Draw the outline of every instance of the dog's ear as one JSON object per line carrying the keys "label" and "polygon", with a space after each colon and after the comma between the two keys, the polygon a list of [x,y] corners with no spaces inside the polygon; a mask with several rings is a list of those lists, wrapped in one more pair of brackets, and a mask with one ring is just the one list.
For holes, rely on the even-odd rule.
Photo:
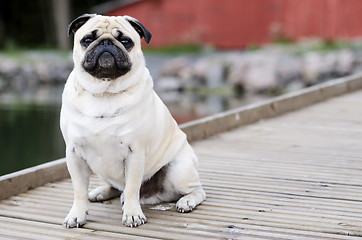
{"label": "dog's ear", "polygon": [[124,16],[125,19],[131,24],[133,28],[137,31],[141,38],[144,37],[145,40],[147,44],[149,43],[152,37],[152,35],[150,31],[141,23],[136,19],[132,17],[128,16]]}
{"label": "dog's ear", "polygon": [[69,36],[73,33],[74,33],[83,25],[91,18],[97,15],[95,14],[83,14],[71,22],[68,27],[68,36]]}

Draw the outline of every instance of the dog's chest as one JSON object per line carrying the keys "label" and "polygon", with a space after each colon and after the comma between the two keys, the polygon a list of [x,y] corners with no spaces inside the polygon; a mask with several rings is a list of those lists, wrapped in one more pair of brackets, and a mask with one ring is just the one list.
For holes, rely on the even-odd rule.
{"label": "dog's chest", "polygon": [[91,133],[87,135],[82,137],[81,137],[76,140],[74,144],[76,153],[80,155],[88,164],[94,173],[101,176],[106,179],[113,182],[117,182],[119,185],[123,185],[124,177],[124,165],[125,161],[129,155],[131,150],[128,144],[124,142],[120,136],[114,135],[107,133]]}

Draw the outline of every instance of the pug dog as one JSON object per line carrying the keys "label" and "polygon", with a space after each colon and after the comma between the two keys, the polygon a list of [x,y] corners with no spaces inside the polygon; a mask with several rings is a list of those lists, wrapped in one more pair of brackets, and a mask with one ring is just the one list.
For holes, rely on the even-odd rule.
{"label": "pug dog", "polygon": [[[107,200],[121,195],[123,213],[122,222],[125,226],[134,227],[145,224],[146,218],[140,204],[155,204],[161,202],[177,201],[176,208],[181,213],[190,212],[205,199],[206,195],[202,187],[197,169],[198,159],[188,142],[186,136],[180,129],[168,110],[153,89],[153,81],[146,66],[141,46],[141,38],[149,43],[152,36],[142,23],[129,16],[105,16],[93,14],[85,14],[72,21],[68,29],[69,35],[74,33],[74,47],[73,51],[74,69],[70,74],[64,88],[60,120],[62,133],[66,144],[66,162],[72,181],[74,192],[74,203],[63,223],[65,227],[80,227],[86,223],[88,199],[93,202]],[[89,179],[92,172],[99,176],[105,184],[88,193]]]}

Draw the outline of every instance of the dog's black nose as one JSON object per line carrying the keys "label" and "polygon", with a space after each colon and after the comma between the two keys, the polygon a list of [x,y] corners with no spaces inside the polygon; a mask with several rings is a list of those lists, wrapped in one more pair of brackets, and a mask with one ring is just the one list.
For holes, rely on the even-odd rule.
{"label": "dog's black nose", "polygon": [[104,45],[105,46],[109,45],[113,45],[112,41],[107,39],[106,39],[102,41],[101,41],[99,45]]}

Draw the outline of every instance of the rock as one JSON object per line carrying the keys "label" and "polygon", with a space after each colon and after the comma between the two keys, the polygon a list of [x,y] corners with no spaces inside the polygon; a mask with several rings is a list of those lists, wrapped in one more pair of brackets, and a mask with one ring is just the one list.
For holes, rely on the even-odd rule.
{"label": "rock", "polygon": [[161,77],[160,80],[159,78],[155,84],[155,87],[156,91],[164,91],[162,92],[168,91],[172,91],[179,90],[183,88],[182,80],[176,77]]}
{"label": "rock", "polygon": [[302,63],[301,59],[295,56],[287,55],[285,55],[280,58],[278,63],[277,65],[277,69],[278,89],[282,89],[291,83],[301,81],[302,69]]}
{"label": "rock", "polygon": [[230,60],[228,68],[227,83],[234,86],[243,86],[243,82],[248,69],[247,57],[243,57],[245,56],[238,54],[240,55],[231,56],[229,60]]}
{"label": "rock", "polygon": [[224,67],[222,63],[215,61],[213,61],[209,66],[208,70],[206,73],[206,86],[209,88],[214,88],[221,87],[223,84],[224,86]]}
{"label": "rock", "polygon": [[329,53],[322,55],[323,59],[323,60],[321,63],[321,69],[319,78],[324,78],[321,80],[324,80],[326,78],[332,78],[335,74],[336,65],[338,56],[337,55],[335,52],[329,52]]}
{"label": "rock", "polygon": [[339,76],[343,76],[352,73],[354,67],[355,61],[356,63],[356,58],[352,51],[350,50],[343,50],[337,53],[336,66],[336,71]]}
{"label": "rock", "polygon": [[161,76],[174,77],[179,77],[185,69],[187,69],[189,65],[188,60],[184,57],[179,57],[166,61],[160,69],[160,74]]}
{"label": "rock", "polygon": [[204,57],[196,61],[193,65],[192,70],[192,74],[194,78],[199,80],[200,82],[200,83],[204,84],[206,83],[207,73],[209,69],[210,61],[210,59]]}
{"label": "rock", "polygon": [[317,82],[318,76],[319,76],[321,72],[323,59],[320,53],[313,52],[309,52],[303,55],[302,64],[302,73],[304,80],[306,84],[311,85]]}
{"label": "rock", "polygon": [[260,55],[256,56],[249,62],[247,70],[243,81],[244,87],[247,91],[256,92],[261,92],[269,89],[273,89],[277,87],[277,75],[276,77],[277,69],[277,65],[278,59],[274,56],[268,56]]}
{"label": "rock", "polygon": [[51,73],[49,73],[54,71],[49,71],[49,68],[50,66],[41,62],[39,62],[34,65],[34,69],[39,78],[40,81],[45,81],[47,82],[51,80],[52,78]]}
{"label": "rock", "polygon": [[334,77],[336,73],[336,66],[338,57],[335,52],[324,53],[318,52],[307,52],[303,57],[303,62],[302,73],[304,78],[304,82],[308,85],[312,85],[317,83]]}
{"label": "rock", "polygon": [[17,72],[19,67],[19,64],[14,61],[10,60],[9,58],[1,57],[0,58],[0,73],[4,75],[11,75]]}

